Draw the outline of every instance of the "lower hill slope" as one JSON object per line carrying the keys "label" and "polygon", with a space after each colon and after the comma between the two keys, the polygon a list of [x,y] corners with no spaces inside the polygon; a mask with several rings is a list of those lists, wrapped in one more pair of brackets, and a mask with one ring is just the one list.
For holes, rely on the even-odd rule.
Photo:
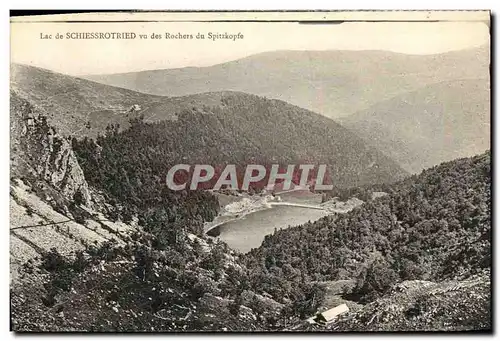
{"label": "lower hill slope", "polygon": [[330,331],[337,332],[361,331],[367,332],[414,331],[486,331],[491,330],[491,295],[490,272],[486,271],[462,281],[451,280],[453,281],[435,282],[416,280],[403,282],[396,285],[384,296],[364,306],[341,317],[327,325],[313,325],[302,323],[292,328],[303,330],[322,332]]}

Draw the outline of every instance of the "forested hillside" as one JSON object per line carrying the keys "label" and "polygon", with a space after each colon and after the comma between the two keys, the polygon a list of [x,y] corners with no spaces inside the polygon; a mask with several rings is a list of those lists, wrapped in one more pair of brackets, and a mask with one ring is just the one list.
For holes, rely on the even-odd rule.
{"label": "forested hillside", "polygon": [[[393,160],[410,173],[416,173],[445,161],[475,155],[489,148],[490,113],[489,88],[490,47],[485,45],[481,47],[432,55],[412,55],[381,51],[272,51],[209,67],[156,70],[119,74],[87,76],[87,79],[149,94],[169,96],[183,96],[216,91],[241,91],[270,98],[280,99],[334,119]],[[145,112],[146,119],[162,117],[161,110],[166,104],[151,98]],[[192,100],[198,102],[204,102],[195,95]]]}
{"label": "forested hillside", "polygon": [[[289,105],[281,101],[269,100],[250,95],[229,93],[221,95],[222,107],[200,108],[187,109],[179,113],[177,120],[154,123],[146,123],[139,119],[132,120],[130,129],[120,132],[116,126],[111,126],[105,135],[99,136],[96,140],[85,138],[81,140],[73,138],[73,147],[87,179],[91,185],[106,192],[114,200],[122,204],[122,218],[128,219],[137,214],[146,221],[160,219],[166,226],[183,225],[184,217],[199,217],[207,222],[214,218],[213,202],[207,199],[208,193],[200,191],[192,191],[176,193],[166,188],[165,179],[169,167],[179,163],[197,164],[210,164],[221,168],[227,164],[235,164],[243,169],[248,164],[269,165],[275,163],[286,165],[302,163],[329,164],[330,179],[337,186],[350,186],[361,184],[392,181],[405,175],[398,166],[378,152],[368,147],[357,138],[333,122],[323,117]],[[186,200],[183,210],[176,211],[168,203]],[[190,228],[194,232],[199,232],[199,228]]]}
{"label": "forested hillside", "polygon": [[[394,284],[406,280],[420,280],[441,281],[445,279],[464,279],[491,266],[491,187],[490,152],[475,157],[457,160],[439,165],[391,186],[388,195],[369,202],[344,215],[324,217],[316,222],[279,231],[267,237],[261,246],[246,255],[247,266],[260,269],[269,276],[293,274],[307,278],[311,281],[354,279],[357,283],[349,297],[361,302],[369,302],[382,295]],[[276,293],[277,288],[271,286],[265,289]]]}
{"label": "forested hillside", "polygon": [[45,125],[57,134],[72,138],[72,146],[86,179],[92,187],[103,192],[112,209],[112,218],[130,221],[133,216],[138,216],[142,225],[161,230],[166,240],[176,237],[177,230],[184,229],[199,234],[203,221],[211,221],[217,213],[218,204],[212,195],[204,191],[172,192],[165,186],[165,177],[169,168],[176,164],[208,163],[219,169],[230,163],[244,167],[251,162],[266,165],[274,163],[289,164],[308,163],[329,165],[329,180],[342,187],[371,183],[395,181],[406,174],[397,164],[336,123],[322,116],[283,102],[241,93],[226,92],[202,94],[178,98],[169,98],[142,94],[23,65],[13,65],[11,83],[14,95],[44,117]]}
{"label": "forested hillside", "polygon": [[[134,194],[139,186],[128,188],[128,183],[113,183],[116,187],[105,188],[88,186],[69,142],[55,133],[43,113],[13,92],[12,99],[14,157],[11,184],[11,260],[16,277],[11,286],[11,323],[14,331],[152,331],[213,330],[257,330],[280,329],[280,324],[275,315],[283,308],[283,303],[265,296],[261,290],[250,286],[248,269],[242,265],[237,254],[224,244],[203,236],[199,227],[215,213],[218,206],[216,199],[207,191],[176,192],[155,191],[158,187],[141,186],[146,193],[138,192],[145,204],[136,202],[137,197],[125,198],[119,189],[123,187],[126,194]],[[288,292],[288,297],[297,297],[293,304],[309,311],[315,310],[315,306],[303,298],[320,289],[313,283],[301,283]],[[105,138],[119,140],[120,134],[114,131]],[[138,222],[129,214],[139,207]],[[130,183],[144,179],[131,176]],[[287,312],[287,317],[299,314],[292,310]]]}

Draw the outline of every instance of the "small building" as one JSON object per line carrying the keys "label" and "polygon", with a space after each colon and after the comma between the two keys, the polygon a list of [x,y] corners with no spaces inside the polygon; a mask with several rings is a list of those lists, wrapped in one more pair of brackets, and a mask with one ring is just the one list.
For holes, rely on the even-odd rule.
{"label": "small building", "polygon": [[348,306],[346,304],[342,304],[340,305],[335,307],[331,309],[325,311],[321,313],[318,313],[315,319],[316,322],[328,323],[333,322],[334,319],[340,315],[348,312],[349,310]]}

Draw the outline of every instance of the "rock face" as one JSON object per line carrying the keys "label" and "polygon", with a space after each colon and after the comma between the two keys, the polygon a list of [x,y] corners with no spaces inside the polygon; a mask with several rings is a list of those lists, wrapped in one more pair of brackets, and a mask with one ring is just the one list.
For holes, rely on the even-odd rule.
{"label": "rock face", "polygon": [[79,192],[83,201],[87,206],[90,202],[90,195],[87,183],[85,180],[83,172],[79,165],[72,149],[68,141],[50,133],[42,142],[43,149],[41,162],[37,170],[41,176],[42,174],[44,179],[56,187],[60,189],[62,194],[66,197],[72,198]]}
{"label": "rock face", "polygon": [[[11,92],[11,165],[10,198],[10,260],[12,281],[24,280],[22,267],[27,261],[38,262],[35,258],[54,249],[66,256],[85,249],[86,245],[98,244],[111,241],[115,244],[122,244],[135,229],[131,226],[122,223],[109,221],[100,210],[104,201],[99,194],[90,190],[69,140],[61,136],[47,122],[45,113],[34,106],[15,92]],[[82,221],[75,218],[74,211],[67,209],[73,203],[78,206],[78,210],[85,213],[87,218]]]}
{"label": "rock face", "polygon": [[18,96],[15,92],[11,92],[11,168],[14,176],[24,177],[29,176],[46,182],[57,190],[66,198],[70,200],[78,200],[86,206],[91,206],[91,195],[82,170],[72,149],[70,141],[58,135],[53,127],[49,126],[44,115],[36,110],[29,102]]}

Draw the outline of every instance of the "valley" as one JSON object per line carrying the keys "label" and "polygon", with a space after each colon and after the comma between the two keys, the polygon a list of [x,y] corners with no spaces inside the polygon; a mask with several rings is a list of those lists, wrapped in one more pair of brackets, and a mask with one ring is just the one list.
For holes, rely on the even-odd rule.
{"label": "valley", "polygon": [[[491,245],[491,172],[489,92],[483,48],[429,56],[415,56],[374,51],[272,52],[200,70],[155,70],[137,74],[91,76],[82,79],[31,66],[11,64],[11,193],[11,296],[12,328],[16,331],[119,331],[300,331],[491,330],[490,298]],[[210,165],[215,174],[234,164],[237,184],[242,183],[247,165],[262,165],[263,169],[303,164],[326,167],[331,188],[319,190],[294,186],[291,190],[267,189],[269,174],[245,188],[213,190],[210,184],[173,190],[167,184],[168,169],[178,165]],[[324,323],[311,322],[311,317],[344,304],[348,310],[340,317]],[[163,84],[174,75],[193,82]],[[479,59],[473,68],[455,68],[473,58]],[[360,75],[358,58],[370,72]],[[371,65],[374,60],[379,64],[381,75]],[[290,79],[299,85],[283,87]],[[352,115],[340,118],[347,107]],[[372,86],[376,82],[387,84],[386,88]],[[322,92],[331,86],[339,91]],[[271,79],[278,72],[284,79]],[[312,183],[313,178],[299,182]]]}

